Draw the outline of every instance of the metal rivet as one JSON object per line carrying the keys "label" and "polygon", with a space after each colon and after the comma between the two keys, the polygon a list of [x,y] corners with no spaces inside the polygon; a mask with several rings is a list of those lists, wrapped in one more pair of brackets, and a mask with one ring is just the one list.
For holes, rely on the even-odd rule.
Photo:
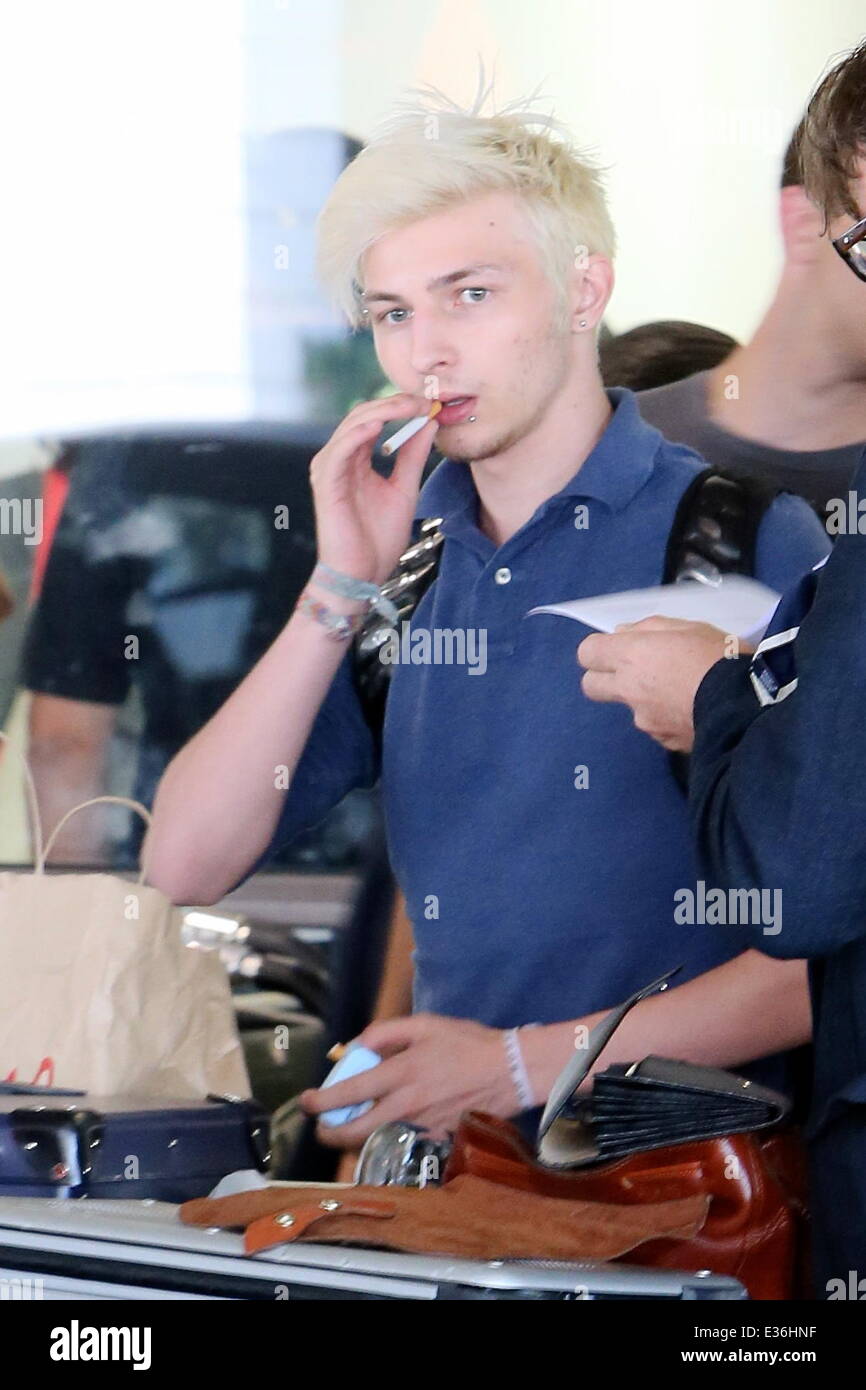
{"label": "metal rivet", "polygon": [[333,1200],[323,1200],[318,1204],[322,1210],[332,1212],[339,1209],[342,1205],[339,1201]]}
{"label": "metal rivet", "polygon": [[278,1216],[276,1219],[276,1224],[277,1224],[283,1227],[292,1227],[295,1223],[295,1219],[293,1215],[286,1213]]}

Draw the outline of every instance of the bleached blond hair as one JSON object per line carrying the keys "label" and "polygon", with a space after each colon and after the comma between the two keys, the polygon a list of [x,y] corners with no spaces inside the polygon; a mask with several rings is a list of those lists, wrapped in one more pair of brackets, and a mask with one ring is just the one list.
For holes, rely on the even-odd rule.
{"label": "bleached blond hair", "polygon": [[316,270],[324,291],[356,330],[368,322],[361,296],[363,285],[361,261],[365,251],[384,233],[491,192],[511,192],[521,198],[538,244],[545,271],[557,292],[557,311],[561,327],[567,325],[567,275],[579,257],[598,252],[612,260],[616,240],[604,193],[600,168],[574,145],[567,127],[555,118],[529,109],[532,100],[511,103],[489,117],[478,114],[490,90],[478,96],[471,111],[458,108],[442,91],[430,86],[410,89],[417,99],[401,101],[376,129],[369,142],[338,178],[318,218]]}

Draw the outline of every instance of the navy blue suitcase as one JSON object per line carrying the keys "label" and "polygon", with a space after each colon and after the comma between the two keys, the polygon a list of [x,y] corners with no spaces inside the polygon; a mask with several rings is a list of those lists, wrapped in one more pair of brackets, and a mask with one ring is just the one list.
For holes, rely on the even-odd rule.
{"label": "navy blue suitcase", "polygon": [[269,1117],[258,1102],[216,1095],[203,1101],[94,1096],[76,1092],[4,1084],[0,1088],[0,1196],[40,1197],[149,1198],[176,1203],[209,1193],[222,1177],[241,1168],[266,1172],[269,1156]]}

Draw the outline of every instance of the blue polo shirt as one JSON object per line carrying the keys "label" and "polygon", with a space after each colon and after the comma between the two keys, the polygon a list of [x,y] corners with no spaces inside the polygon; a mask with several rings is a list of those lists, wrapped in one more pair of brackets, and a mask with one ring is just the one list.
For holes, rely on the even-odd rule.
{"label": "blue polo shirt", "polygon": [[[516,533],[498,547],[478,527],[478,497],[468,465],[445,458],[422,487],[415,518],[441,517],[445,538],[438,577],[418,603],[410,633],[441,630],[486,631],[486,664],[394,664],[379,767],[353,686],[348,651],[320,710],[290,787],[272,844],[253,869],[279,845],[322,817],[351,787],[372,785],[380,773],[388,849],[415,933],[415,1008],[505,1027],[570,1019],[616,1004],[663,972],[681,963],[680,984],[742,951],[742,933],[722,926],[677,924],[675,892],[696,882],[687,804],[663,749],[637,730],[626,706],[591,702],[582,693],[575,651],[589,629],[557,615],[524,616],[534,606],[659,583],[678,500],[704,462],[688,448],[670,443],[640,417],[632,392],[609,390],[613,414],[602,438],[568,483],[542,504]],[[776,499],[760,524],[756,576],[780,592],[828,552],[827,536],[806,503],[787,494]]]}

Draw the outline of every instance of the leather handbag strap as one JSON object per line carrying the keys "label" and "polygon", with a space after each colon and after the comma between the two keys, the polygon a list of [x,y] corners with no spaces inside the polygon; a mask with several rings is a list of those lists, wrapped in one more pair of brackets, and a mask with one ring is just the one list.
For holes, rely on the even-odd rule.
{"label": "leather handbag strap", "polygon": [[[334,1199],[294,1203],[290,1209],[260,1217],[249,1224],[244,1231],[244,1249],[248,1255],[276,1245],[298,1241],[316,1224],[333,1219],[336,1215],[365,1217],[377,1220],[393,1219],[397,1211],[396,1203],[387,1199],[365,1200],[356,1198]],[[371,1232],[371,1241],[376,1239],[375,1233]]]}

